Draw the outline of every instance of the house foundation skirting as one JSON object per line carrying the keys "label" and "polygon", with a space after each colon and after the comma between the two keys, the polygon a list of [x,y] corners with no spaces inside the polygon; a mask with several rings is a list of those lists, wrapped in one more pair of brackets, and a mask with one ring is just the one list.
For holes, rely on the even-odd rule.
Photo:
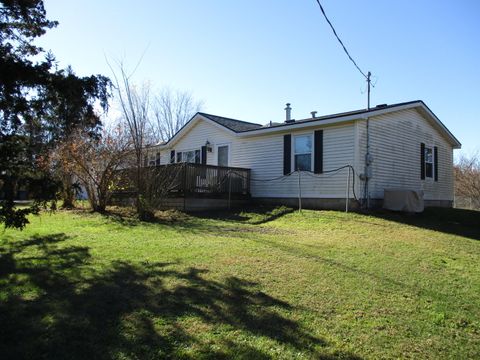
{"label": "house foundation skirting", "polygon": [[[309,209],[320,209],[341,210],[345,210],[345,198],[302,198],[302,208]],[[283,205],[291,207],[298,207],[299,203],[298,198],[252,198],[253,203],[269,205]],[[449,208],[453,207],[453,200],[424,200],[424,207],[440,207]],[[383,199],[370,199],[370,207],[373,209],[380,209],[383,205]],[[350,199],[349,204],[349,210],[359,210],[359,203],[353,199]]]}
{"label": "house foundation skirting", "polygon": [[425,207],[437,207],[452,208],[453,206],[453,200],[424,200],[424,203]]}
{"label": "house foundation skirting", "polygon": [[[176,209],[189,212],[200,211],[225,209],[229,209],[229,203],[228,199],[201,198],[178,198],[166,198],[159,210],[172,209]],[[232,199],[230,202],[230,208],[236,208],[245,207],[253,204],[264,205],[282,205],[295,208],[299,206],[299,198],[262,198],[258,197],[249,199]],[[301,198],[302,208],[307,209],[345,210],[345,198]],[[425,207],[452,207],[454,202],[450,200],[425,200]],[[112,205],[132,206],[134,202],[134,198],[129,198],[122,201],[113,201]],[[371,199],[370,205],[372,209],[378,209],[382,207],[383,203],[383,199]],[[359,210],[359,203],[353,199],[349,199],[349,210]]]}
{"label": "house foundation skirting", "polygon": [[[435,207],[452,208],[453,206],[453,201],[451,200],[424,200],[424,206],[425,208],[430,207]],[[383,207],[383,199],[371,199],[370,202],[370,207],[373,209],[379,209]]]}

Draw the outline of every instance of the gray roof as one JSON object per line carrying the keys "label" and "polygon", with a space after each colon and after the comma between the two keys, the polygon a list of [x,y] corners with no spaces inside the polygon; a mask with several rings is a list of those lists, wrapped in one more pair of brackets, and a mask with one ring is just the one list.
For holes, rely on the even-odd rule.
{"label": "gray roof", "polygon": [[263,127],[262,125],[254,123],[233,119],[219,116],[200,112],[198,114],[203,116],[229,129],[235,132],[240,132],[258,129]]}
{"label": "gray roof", "polygon": [[385,109],[388,109],[415,103],[424,103],[420,100],[412,101],[388,105],[384,104],[368,109],[363,109],[333,114],[311,118],[297,120],[287,123],[273,123],[273,125],[267,127],[259,124],[238,120],[205,113],[199,112],[199,114],[237,133],[256,130],[263,128],[282,127],[286,127],[301,123],[308,122],[333,119],[339,117],[351,115],[358,115]]}
{"label": "gray roof", "polygon": [[[268,128],[277,127],[286,127],[294,125],[301,123],[316,122],[316,121],[329,120],[341,117],[352,115],[361,115],[380,110],[389,109],[406,105],[417,103],[421,103],[426,105],[420,100],[413,101],[393,104],[389,105],[385,104],[378,105],[369,109],[363,109],[333,114],[321,116],[318,116],[314,118],[310,118],[297,120],[293,120],[287,123],[286,122],[282,123],[275,123]],[[248,129],[243,131],[249,131]],[[254,128],[250,130],[255,130]]]}

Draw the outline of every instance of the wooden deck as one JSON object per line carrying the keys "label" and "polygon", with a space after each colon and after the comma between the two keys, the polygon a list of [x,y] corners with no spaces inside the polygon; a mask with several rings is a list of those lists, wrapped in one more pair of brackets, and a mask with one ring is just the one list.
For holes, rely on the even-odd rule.
{"label": "wooden deck", "polygon": [[[189,163],[178,163],[158,166],[152,166],[144,168],[145,176],[154,179],[149,186],[161,189],[165,198],[165,204],[177,204],[176,208],[182,208],[178,204],[187,203],[181,199],[198,199],[198,201],[189,201],[189,203],[214,204],[228,204],[243,203],[250,199],[250,169],[234,167],[226,167]],[[112,197],[112,204],[123,204],[132,203],[137,193],[136,189],[131,185],[133,177],[132,170],[122,170],[120,190],[115,191]]]}

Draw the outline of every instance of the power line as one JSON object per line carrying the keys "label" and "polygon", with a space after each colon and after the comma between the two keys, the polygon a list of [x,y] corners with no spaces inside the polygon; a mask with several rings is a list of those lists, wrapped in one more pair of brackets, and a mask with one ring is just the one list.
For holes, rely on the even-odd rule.
{"label": "power line", "polygon": [[343,48],[344,51],[348,57],[362,75],[369,81],[369,77],[363,72],[349,53],[347,49],[342,41],[338,35],[334,27],[327,16],[319,0],[316,0],[319,6],[322,13],[332,30],[339,43],[340,43]]}
{"label": "power line", "polygon": [[321,173],[317,174],[307,170],[302,171],[296,170],[284,175],[278,176],[273,178],[265,179],[258,179],[250,177],[247,177],[239,173],[234,170],[229,170],[222,181],[221,179],[220,186],[231,173],[245,180],[255,182],[265,183],[273,181],[283,181],[289,177],[296,173],[301,173],[299,172],[305,173],[309,176],[317,179],[322,178],[324,174],[335,173],[343,169],[347,168],[352,171],[353,175],[352,187],[354,199],[357,201],[359,201],[356,195],[355,190],[355,168],[351,165],[346,165],[330,170],[326,170]]}

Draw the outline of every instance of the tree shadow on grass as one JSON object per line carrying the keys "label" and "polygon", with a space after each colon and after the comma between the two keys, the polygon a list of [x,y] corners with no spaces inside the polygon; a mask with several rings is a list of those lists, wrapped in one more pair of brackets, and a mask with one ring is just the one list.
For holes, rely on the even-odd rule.
{"label": "tree shadow on grass", "polygon": [[134,208],[129,207],[111,206],[101,213],[98,213],[109,221],[124,226],[132,227],[140,225],[164,224],[165,225],[177,225],[181,223],[188,222],[189,218],[189,215],[181,211],[175,210],[155,211],[154,218],[149,221],[140,220]]}
{"label": "tree shadow on grass", "polygon": [[201,235],[202,234],[231,234],[237,237],[248,236],[247,233],[258,231],[264,232],[265,228],[254,226],[264,224],[273,221],[296,210],[285,207],[267,207],[260,206],[253,208],[247,208],[227,210],[213,210],[201,212],[196,212],[186,213],[176,210],[157,211],[154,220],[148,222],[140,221],[132,211],[124,210],[114,207],[101,214],[105,219],[109,223],[115,224],[121,229],[125,227],[134,227],[139,225],[146,226],[164,226],[179,232]]}
{"label": "tree shadow on grass", "polygon": [[412,226],[441,232],[465,237],[476,240],[480,240],[480,211],[469,210],[450,208],[426,208],[424,212],[419,214],[408,214],[383,210],[372,211],[368,214],[385,220],[392,221]]}
{"label": "tree shadow on grass", "polygon": [[258,225],[264,224],[275,220],[295,211],[295,209],[283,206],[279,207],[269,206],[260,206],[241,208],[229,210],[220,210],[191,213],[191,216],[203,219],[211,219]]}
{"label": "tree shadow on grass", "polygon": [[[175,264],[163,263],[131,263],[118,261],[100,270],[91,257],[88,248],[69,246],[63,242],[69,238],[62,233],[43,237],[35,237],[22,242],[5,242],[0,245],[0,353],[4,359],[41,358],[49,359],[174,358],[239,358],[266,359],[272,357],[264,351],[235,340],[235,335],[240,331],[250,337],[272,341],[296,353],[301,352],[310,357],[358,359],[355,355],[347,353],[328,354],[326,341],[312,336],[301,324],[281,314],[294,310],[289,304],[257,290],[257,284],[234,277],[227,277],[223,282],[206,279],[206,270],[194,268],[175,270]],[[195,325],[205,332],[211,331],[212,340],[205,341],[195,329]],[[188,325],[192,318],[195,324]]]}

